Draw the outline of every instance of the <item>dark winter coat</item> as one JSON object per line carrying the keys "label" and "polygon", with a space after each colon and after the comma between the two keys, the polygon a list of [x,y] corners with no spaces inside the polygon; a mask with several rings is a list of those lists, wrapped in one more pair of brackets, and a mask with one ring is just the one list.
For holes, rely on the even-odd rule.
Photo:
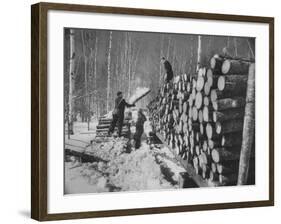
{"label": "dark winter coat", "polygon": [[166,79],[165,81],[168,82],[172,79],[173,79],[173,72],[172,67],[169,61],[165,60],[164,64],[164,68],[166,72],[166,76],[167,74]]}
{"label": "dark winter coat", "polygon": [[117,109],[117,115],[122,116],[124,116],[124,113],[125,107],[133,107],[134,105],[135,104],[130,104],[126,102],[124,98],[120,97],[117,97],[115,100],[115,109]]}

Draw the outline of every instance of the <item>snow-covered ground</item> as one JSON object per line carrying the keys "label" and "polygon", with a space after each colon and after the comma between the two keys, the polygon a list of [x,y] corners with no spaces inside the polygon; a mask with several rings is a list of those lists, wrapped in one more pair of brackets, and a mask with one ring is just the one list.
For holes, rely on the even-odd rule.
{"label": "snow-covered ground", "polygon": [[[185,172],[184,168],[175,160],[173,155],[167,147],[161,144],[155,145],[148,145],[145,140],[148,133],[151,127],[148,121],[146,122],[142,145],[138,150],[131,148],[127,138],[115,138],[109,137],[102,139],[97,139],[90,144],[85,146],[84,152],[98,159],[98,162],[82,163],[80,158],[72,156],[67,158],[65,164],[65,194],[82,193],[94,193],[103,192],[126,191],[151,190],[168,189],[179,188],[181,173]],[[83,124],[77,125],[76,133],[72,138],[90,143],[93,139],[93,135],[89,134],[89,138],[85,132],[86,126]]]}

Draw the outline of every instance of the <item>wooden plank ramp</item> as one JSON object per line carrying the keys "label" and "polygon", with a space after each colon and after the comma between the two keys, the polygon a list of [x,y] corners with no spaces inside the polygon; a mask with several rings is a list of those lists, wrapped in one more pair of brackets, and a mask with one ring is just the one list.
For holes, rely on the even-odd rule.
{"label": "wooden plank ramp", "polygon": [[87,162],[92,162],[99,161],[108,162],[104,160],[88,152],[87,153],[87,148],[93,143],[91,142],[96,140],[94,139],[89,142],[81,140],[75,139],[65,139],[64,149],[65,151],[65,155],[71,156],[75,156],[81,158],[82,161]]}
{"label": "wooden plank ramp", "polygon": [[169,148],[169,149],[173,154],[177,161],[179,161],[182,166],[184,167],[188,174],[194,181],[199,187],[211,187],[220,186],[218,182],[211,181],[206,179],[203,179],[200,175],[196,174],[195,170],[194,169],[187,161],[188,160],[183,160],[182,158],[177,155],[176,154],[172,148],[168,145],[160,133],[156,133],[156,135],[162,142],[165,146]]}

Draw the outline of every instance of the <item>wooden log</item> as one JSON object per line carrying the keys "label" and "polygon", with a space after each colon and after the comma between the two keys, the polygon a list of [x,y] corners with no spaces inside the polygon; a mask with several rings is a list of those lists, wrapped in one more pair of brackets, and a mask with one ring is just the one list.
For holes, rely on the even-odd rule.
{"label": "wooden log", "polygon": [[219,57],[219,55],[215,55],[211,58],[210,62],[210,66],[213,70],[213,71],[217,73],[221,73],[221,70],[223,62],[223,58]]}
{"label": "wooden log", "polygon": [[188,109],[188,105],[186,101],[182,104],[184,105],[182,107],[183,113],[187,113]]}
{"label": "wooden log", "polygon": [[203,103],[204,106],[209,106],[210,102],[209,97],[208,96],[204,96]]}
{"label": "wooden log", "polygon": [[250,63],[248,62],[236,60],[225,60],[222,65],[222,73],[225,74],[234,74],[247,75],[248,73]]}
{"label": "wooden log", "polygon": [[219,176],[218,173],[216,173],[211,170],[210,169],[209,176],[209,180],[213,182],[218,181],[219,180]]}
{"label": "wooden log", "polygon": [[216,148],[212,149],[211,154],[212,160],[216,163],[220,163],[221,161],[238,160],[240,155],[240,148],[235,147],[233,148]]}
{"label": "wooden log", "polygon": [[249,170],[249,162],[251,154],[252,146],[252,145],[254,141],[255,121],[255,64],[251,64],[249,68],[248,77],[247,94],[246,98],[245,115],[244,120],[243,135],[242,139],[243,139],[242,143],[240,159],[239,168],[239,172],[237,184],[239,185],[243,185],[247,183]]}
{"label": "wooden log", "polygon": [[208,83],[210,88],[217,88],[218,81],[219,77],[218,75],[213,75],[212,77],[208,77],[207,80],[206,84],[207,83]]}
{"label": "wooden log", "polygon": [[201,109],[199,109],[198,112],[198,119],[199,123],[202,123],[203,121],[203,113]]}
{"label": "wooden log", "polygon": [[[97,130],[102,129],[108,129],[110,126],[110,124],[104,124],[100,125],[97,125],[96,128]],[[124,127],[128,126],[128,123],[123,123],[123,127]]]}
{"label": "wooden log", "polygon": [[211,149],[221,147],[221,139],[219,139],[221,138],[217,139],[211,140],[213,139],[208,139],[208,147]]}
{"label": "wooden log", "polygon": [[211,84],[210,86],[209,82],[206,82],[204,86],[204,93],[207,97],[210,93],[211,89]]}
{"label": "wooden log", "polygon": [[[105,133],[108,133],[108,128],[104,129],[98,129],[97,128],[96,133],[103,133],[101,132]],[[123,128],[122,130],[122,134],[124,132],[128,132],[129,131],[128,128]],[[118,128],[115,128],[115,131],[118,131]]]}
{"label": "wooden log", "polygon": [[207,70],[206,75],[207,79],[210,78],[214,77],[213,76],[213,72],[211,68],[210,68],[208,69]]}
{"label": "wooden log", "polygon": [[209,108],[210,107],[204,106],[203,109],[203,121],[207,122],[211,122],[213,117],[212,109],[211,111]]}
{"label": "wooden log", "polygon": [[221,145],[222,147],[226,147],[241,146],[242,142],[242,133],[240,132],[233,132],[235,133],[231,133],[223,135],[221,141]]}
{"label": "wooden log", "polygon": [[203,130],[205,130],[203,122],[201,124],[200,122],[199,130],[201,135],[203,136],[205,133],[205,131]]}
{"label": "wooden log", "polygon": [[195,100],[196,96],[196,89],[194,89],[196,88],[192,89],[191,96],[192,100]]}
{"label": "wooden log", "polygon": [[194,106],[192,109],[192,117],[193,121],[197,121],[198,117],[198,111],[196,107]]}
{"label": "wooden log", "polygon": [[227,95],[232,97],[234,96],[241,95],[245,95],[246,91],[247,83],[247,76],[243,75],[229,75],[225,76],[220,76],[217,82],[217,86],[220,91],[223,91],[224,95]]}
{"label": "wooden log", "polygon": [[213,162],[211,164],[211,170],[213,173],[217,173],[217,164]]}
{"label": "wooden log", "polygon": [[225,166],[222,166],[224,165],[218,163],[217,165],[216,163],[216,169],[218,173],[224,175],[232,174],[236,171],[232,169]]}
{"label": "wooden log", "polygon": [[198,73],[198,77],[204,77],[206,74],[206,68],[204,67],[200,68],[199,67]]}
{"label": "wooden log", "polygon": [[243,118],[244,116],[244,109],[242,108],[235,108],[235,109],[220,111],[213,111],[212,118],[213,121],[215,122],[220,121],[220,122],[233,119]]}
{"label": "wooden log", "polygon": [[220,137],[221,136],[217,134],[215,129],[216,127],[215,123],[207,123],[205,130],[206,130],[206,134],[208,139],[216,139]]}
{"label": "wooden log", "polygon": [[209,171],[208,173],[209,169],[208,167],[207,164],[202,164],[202,178],[205,179],[209,178]]}
{"label": "wooden log", "polygon": [[216,99],[212,101],[212,105],[214,109],[220,111],[229,109],[238,108],[244,107],[245,103],[245,98],[241,97],[236,97],[232,98],[228,98],[217,100]]}
{"label": "wooden log", "polygon": [[203,89],[205,82],[204,77],[202,76],[198,76],[196,83],[196,90],[199,91],[203,90]]}
{"label": "wooden log", "polygon": [[233,174],[225,176],[226,175],[219,174],[219,183],[222,185],[235,185],[235,184],[237,180],[238,175],[237,174]]}
{"label": "wooden log", "polygon": [[219,134],[223,134],[235,132],[242,131],[243,127],[243,119],[236,119],[234,120],[229,120],[222,122],[216,122],[216,133]]}
{"label": "wooden log", "polygon": [[208,148],[208,144],[207,140],[203,140],[202,150],[205,152],[206,152]]}
{"label": "wooden log", "polygon": [[201,92],[197,92],[196,94],[195,101],[195,105],[197,109],[200,109],[202,107],[203,103],[203,97]]}

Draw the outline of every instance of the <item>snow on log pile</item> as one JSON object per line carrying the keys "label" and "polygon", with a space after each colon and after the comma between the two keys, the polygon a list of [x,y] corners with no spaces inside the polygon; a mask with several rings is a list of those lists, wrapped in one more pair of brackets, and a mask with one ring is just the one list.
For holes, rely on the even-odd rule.
{"label": "snow on log pile", "polygon": [[[173,83],[164,84],[161,88],[159,94],[148,106],[152,125],[154,129],[181,160],[185,161],[192,166],[195,173],[208,183],[216,183],[216,185],[236,185],[237,181],[238,173],[239,160],[241,148],[247,84],[249,66],[251,62],[240,59],[231,59],[216,55],[210,60],[210,68],[200,68],[197,74],[186,74],[180,75],[175,78]],[[249,180],[253,180],[250,176]]]}
{"label": "snow on log pile", "polygon": [[[87,152],[97,157],[101,158],[101,162],[81,163],[73,158],[65,163],[65,185],[66,193],[92,193],[101,192],[124,191],[131,191],[159,189],[171,189],[179,187],[179,179],[180,173],[185,171],[182,167],[174,162],[168,161],[171,157],[171,154],[167,153],[167,150],[162,150],[155,148],[150,148],[150,146],[145,143],[143,143],[140,149],[127,153],[128,149],[127,147],[128,141],[124,138],[108,138],[106,142],[101,141],[93,143],[92,147],[88,147]],[[165,168],[165,174],[163,174],[163,168]]]}

